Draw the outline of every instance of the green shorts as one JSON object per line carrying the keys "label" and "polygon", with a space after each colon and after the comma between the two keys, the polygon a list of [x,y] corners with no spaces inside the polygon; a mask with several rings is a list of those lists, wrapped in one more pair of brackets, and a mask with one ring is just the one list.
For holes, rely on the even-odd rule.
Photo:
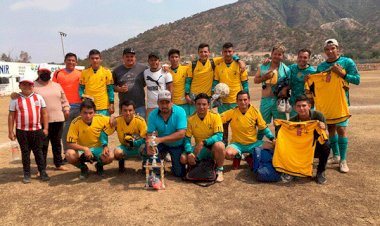
{"label": "green shorts", "polygon": [[209,159],[213,159],[213,156],[211,150],[205,147],[203,147],[200,152],[197,156],[197,159],[200,160]]}
{"label": "green shorts", "polygon": [[235,108],[237,105],[236,103],[224,103],[218,107],[218,113],[220,114],[228,110]]}
{"label": "green shorts", "polygon": [[275,119],[282,119],[286,120],[286,115],[285,113],[281,113],[277,111],[277,97],[271,96],[273,97],[265,97],[261,99],[260,104],[260,111],[263,117],[263,118],[267,124],[270,124],[272,120],[272,118]]}
{"label": "green shorts", "polygon": [[96,113],[99,114],[107,116],[110,116],[108,109],[104,110],[97,110]]}
{"label": "green shorts", "polygon": [[[100,156],[101,156],[103,151],[103,147],[102,146],[100,147],[94,147],[90,148],[91,151],[94,156],[97,160],[98,161],[100,161]],[[78,150],[78,152],[79,156],[83,154],[85,152],[81,150]]]}
{"label": "green shorts", "polygon": [[116,148],[122,150],[124,154],[124,159],[128,159],[129,157],[133,157],[140,156],[139,148],[134,148],[128,147],[122,144],[122,145],[117,146]]}
{"label": "green shorts", "polygon": [[245,145],[235,142],[232,143],[227,146],[227,148],[231,147],[238,151],[238,154],[234,157],[237,158],[241,158],[241,156],[243,153],[247,153],[251,154],[253,153],[253,149],[260,146],[265,142],[261,140],[259,140],[254,143]]}
{"label": "green shorts", "polygon": [[[194,105],[184,104],[181,104],[176,106],[179,106],[184,109],[185,112],[187,117],[189,117],[191,114],[191,106],[195,106]],[[194,109],[195,111],[195,108]]]}
{"label": "green shorts", "polygon": [[348,127],[349,123],[349,119],[348,119],[344,121],[336,124],[336,126],[344,127]]}

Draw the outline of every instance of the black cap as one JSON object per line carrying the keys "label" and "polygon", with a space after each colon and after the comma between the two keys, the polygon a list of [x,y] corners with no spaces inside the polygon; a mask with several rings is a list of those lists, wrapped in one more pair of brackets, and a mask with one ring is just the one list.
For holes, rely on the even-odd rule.
{"label": "black cap", "polygon": [[160,59],[159,53],[157,52],[152,52],[148,55],[148,59],[152,58],[153,57],[158,58],[156,59]]}
{"label": "black cap", "polygon": [[135,54],[135,52],[134,48],[125,48],[123,51],[123,55],[128,54],[128,53]]}

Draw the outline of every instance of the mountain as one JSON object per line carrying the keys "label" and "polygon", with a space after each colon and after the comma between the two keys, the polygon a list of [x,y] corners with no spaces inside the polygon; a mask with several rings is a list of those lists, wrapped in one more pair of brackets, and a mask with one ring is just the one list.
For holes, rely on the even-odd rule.
{"label": "mountain", "polygon": [[269,51],[275,43],[282,42],[288,48],[289,52],[295,53],[298,49],[306,47],[315,52],[321,52],[323,43],[327,38],[337,38],[344,50],[362,52],[380,48],[380,0],[245,0],[241,0],[235,3],[209,10],[201,13],[150,29],[128,40],[102,52],[104,61],[108,66],[113,67],[119,64],[122,52],[125,47],[135,47],[139,61],[145,62],[149,53],[154,50],[160,52],[161,56],[166,57],[167,51],[171,48],[177,48],[181,50],[181,55],[186,56],[197,53],[197,46],[203,42],[210,44],[212,52],[220,53],[223,43],[232,42],[238,51],[252,52],[257,51]]}

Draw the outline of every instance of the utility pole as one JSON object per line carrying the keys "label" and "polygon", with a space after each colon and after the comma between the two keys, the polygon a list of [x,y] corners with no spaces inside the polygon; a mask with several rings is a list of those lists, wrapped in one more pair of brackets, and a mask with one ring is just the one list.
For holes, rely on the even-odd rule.
{"label": "utility pole", "polygon": [[68,35],[65,33],[60,31],[59,33],[61,38],[61,42],[63,54],[63,57],[65,57],[65,52],[64,48],[63,37],[66,37]]}

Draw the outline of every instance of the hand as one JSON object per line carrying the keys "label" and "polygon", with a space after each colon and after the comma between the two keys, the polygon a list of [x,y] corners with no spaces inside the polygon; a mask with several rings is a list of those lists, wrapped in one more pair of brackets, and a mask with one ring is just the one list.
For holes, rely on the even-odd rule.
{"label": "hand", "polygon": [[244,72],[246,69],[246,65],[244,61],[240,60],[239,60],[238,64],[239,64],[241,71],[242,72]]}
{"label": "hand", "polygon": [[48,130],[49,129],[45,128],[43,129],[43,133],[45,136],[46,138],[48,135]]}
{"label": "hand", "polygon": [[278,95],[278,97],[283,98],[287,98],[288,96],[288,87],[283,87],[280,91]]}
{"label": "hand", "polygon": [[310,75],[308,74],[304,76],[304,82],[307,82],[310,77]]}
{"label": "hand", "polygon": [[148,144],[147,147],[147,155],[152,156],[155,154],[156,154],[156,147],[153,147]]}
{"label": "hand", "polygon": [[344,72],[342,67],[338,64],[334,64],[330,69],[332,69],[330,70],[337,74],[341,77],[343,77],[341,78],[345,77],[346,74]]}
{"label": "hand", "polygon": [[272,142],[274,148],[276,144],[276,139],[273,139]]}
{"label": "hand", "polygon": [[13,131],[11,131],[10,133],[9,131],[8,138],[13,141],[16,140],[16,137]]}
{"label": "hand", "polygon": [[104,146],[103,148],[102,155],[105,156],[109,156],[110,154],[110,152],[108,146]]}
{"label": "hand", "polygon": [[121,85],[123,86],[119,86],[120,92],[124,93],[128,92],[128,85],[126,84]]}
{"label": "hand", "polygon": [[68,110],[66,110],[62,113],[64,113],[65,122],[66,121],[69,119],[70,111]]}
{"label": "hand", "polygon": [[326,130],[326,126],[324,122],[319,122],[319,126],[322,130]]}
{"label": "hand", "polygon": [[109,122],[111,126],[112,127],[116,127],[117,125],[116,117],[112,115],[110,117],[110,121]]}
{"label": "hand", "polygon": [[262,62],[263,65],[266,65],[271,62],[271,59],[269,58],[265,58]]}
{"label": "hand", "polygon": [[84,148],[84,151],[83,149],[85,157],[89,160],[91,160],[93,157],[93,155],[91,151],[88,147]]}
{"label": "hand", "polygon": [[195,165],[196,163],[196,158],[194,154],[192,153],[191,153],[187,155],[188,164],[191,165]]}
{"label": "hand", "polygon": [[197,144],[196,145],[194,148],[194,152],[193,150],[194,155],[198,155],[204,146],[203,142],[200,142]]}
{"label": "hand", "polygon": [[270,79],[274,76],[274,72],[275,71],[272,70],[268,71],[263,77],[262,75],[262,80],[265,81]]}
{"label": "hand", "polygon": [[170,68],[168,64],[163,64],[162,67],[165,72],[168,73],[170,72]]}
{"label": "hand", "polygon": [[109,107],[108,112],[109,110],[110,115],[111,115],[115,112],[114,108],[114,104],[110,104]]}
{"label": "hand", "polygon": [[193,104],[193,101],[188,94],[187,96],[186,94],[185,98],[187,103],[189,104]]}
{"label": "hand", "polygon": [[19,93],[13,92],[12,92],[10,96],[10,97],[12,100],[16,99],[21,95]]}

